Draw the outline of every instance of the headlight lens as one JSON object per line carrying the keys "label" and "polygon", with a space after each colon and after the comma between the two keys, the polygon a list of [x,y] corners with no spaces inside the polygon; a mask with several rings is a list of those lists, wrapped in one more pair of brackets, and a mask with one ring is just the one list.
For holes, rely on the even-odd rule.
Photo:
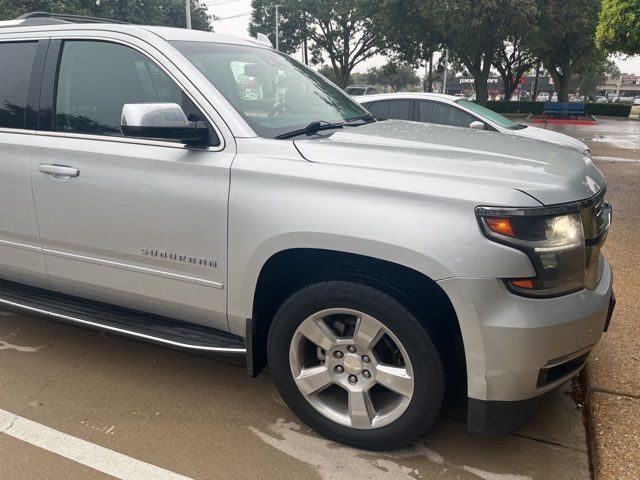
{"label": "headlight lens", "polygon": [[564,295],[586,288],[595,288],[597,283],[600,248],[606,237],[608,231],[610,218],[610,207],[604,200],[603,193],[597,199],[561,207],[525,209],[478,207],[476,213],[483,232],[489,239],[518,249],[526,253],[534,266],[537,275],[533,278],[519,279],[507,279],[506,283],[511,291],[523,295],[537,297],[548,297]]}

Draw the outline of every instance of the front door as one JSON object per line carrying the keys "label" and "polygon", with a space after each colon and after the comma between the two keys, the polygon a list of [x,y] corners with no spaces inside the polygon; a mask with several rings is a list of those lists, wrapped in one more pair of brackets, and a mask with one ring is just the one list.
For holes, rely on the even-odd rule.
{"label": "front door", "polygon": [[210,148],[190,149],[181,144],[164,141],[123,138],[120,128],[122,107],[130,103],[178,103],[190,119],[206,121],[215,137],[213,127],[185,90],[170,77],[169,72],[138,49],[119,43],[89,40],[66,40],[50,49],[58,80],[52,89],[53,115],[42,123],[49,126],[50,132],[41,132],[34,141],[31,165],[31,175],[47,271],[54,288],[62,292],[227,329],[224,285],[226,278],[227,207],[230,171],[233,153],[214,140]]}

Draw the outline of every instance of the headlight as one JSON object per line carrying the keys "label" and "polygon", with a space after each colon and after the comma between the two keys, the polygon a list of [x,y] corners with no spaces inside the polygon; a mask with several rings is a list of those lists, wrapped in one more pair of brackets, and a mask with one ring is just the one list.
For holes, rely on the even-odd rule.
{"label": "headlight", "polygon": [[518,249],[526,253],[534,266],[537,275],[533,278],[513,279],[505,279],[510,290],[521,295],[540,297],[560,296],[586,288],[595,288],[599,279],[599,266],[600,248],[606,237],[610,219],[610,206],[604,202],[604,191],[588,201],[558,207],[513,209],[509,208],[481,207],[476,208],[476,214],[483,232],[489,239]]}

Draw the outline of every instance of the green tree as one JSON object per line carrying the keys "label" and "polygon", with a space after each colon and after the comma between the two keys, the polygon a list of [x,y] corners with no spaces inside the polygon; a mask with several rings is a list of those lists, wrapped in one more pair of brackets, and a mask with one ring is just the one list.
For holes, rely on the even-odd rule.
{"label": "green tree", "polygon": [[399,91],[411,86],[418,84],[420,80],[412,66],[407,64],[402,64],[394,62],[390,62],[381,67],[371,67],[365,74],[366,84],[385,86],[391,86],[394,90]]}
{"label": "green tree", "polygon": [[621,71],[613,61],[609,59],[607,53],[600,49],[599,55],[594,55],[591,60],[583,65],[577,73],[578,89],[581,94],[591,98],[595,96],[597,88],[604,83],[609,76],[614,77],[620,77]]}
{"label": "green tree", "polygon": [[[161,25],[167,26],[186,27],[186,14],[183,0],[155,0],[151,2],[144,2],[132,0],[0,0],[0,18],[11,19],[28,12],[39,11],[94,16],[140,24]],[[192,28],[211,31],[211,18],[202,0],[192,0],[191,5]]]}
{"label": "green tree", "polygon": [[504,100],[509,101],[525,73],[531,69],[535,64],[536,60],[531,53],[523,44],[523,40],[521,36],[513,36],[510,41],[505,41],[497,50],[494,55],[493,64],[502,79],[504,88]]}
{"label": "green tree", "polygon": [[560,102],[568,102],[569,82],[573,74],[578,72],[595,59],[602,55],[595,45],[595,33],[600,7],[600,0],[567,0],[550,2],[546,0],[537,0],[540,12],[536,26],[536,30],[531,42],[531,49],[535,56],[542,62],[552,78]]}
{"label": "green tree", "polygon": [[433,69],[433,54],[442,48],[437,40],[425,27],[425,22],[418,8],[419,2],[407,1],[385,0],[381,11],[385,12],[377,17],[377,25],[382,31],[387,52],[392,56],[394,62],[408,64],[414,67],[428,67],[428,72],[432,72],[431,78],[425,78],[424,89],[430,91],[434,80]]}
{"label": "green tree", "polygon": [[[407,21],[412,27],[407,31],[414,36],[418,36],[413,43],[416,43],[428,33],[430,44],[443,44],[449,49],[452,61],[461,63],[473,77],[477,101],[481,104],[486,104],[488,97],[487,82],[496,53],[517,26],[528,23],[536,11],[535,0],[384,0],[383,10],[393,17],[389,22],[404,26]],[[417,50],[409,48],[409,52]]]}
{"label": "green tree", "polygon": [[[290,40],[281,35],[281,41],[286,41],[281,49],[288,52],[295,51],[306,37],[310,44],[313,64],[321,64],[326,58],[334,71],[336,84],[345,87],[354,68],[367,59],[381,51],[381,33],[375,26],[375,20],[380,13],[378,2],[366,0],[342,0],[338,2],[331,0],[279,0],[283,28],[287,28]],[[256,0],[252,4],[252,22],[250,28],[250,32],[261,32],[269,35],[274,29],[273,11],[266,10],[266,1]]]}
{"label": "green tree", "polygon": [[640,53],[640,0],[603,0],[602,9],[600,13],[596,37],[598,45],[602,48],[609,50],[631,55]]}
{"label": "green tree", "polygon": [[321,65],[318,69],[318,73],[319,73],[329,80],[334,83],[338,82],[337,81],[333,67],[329,65]]}
{"label": "green tree", "polygon": [[504,100],[510,100],[515,89],[519,86],[522,76],[536,64],[536,59],[530,50],[529,45],[536,32],[536,21],[539,14],[539,10],[533,1],[522,5],[523,9],[511,17],[503,26],[506,37],[499,45],[494,54],[493,65],[500,75],[504,86]]}
{"label": "green tree", "polygon": [[368,0],[342,0],[338,2],[331,0],[301,0],[302,7],[307,12],[307,31],[308,37],[312,42],[312,51],[316,60],[322,53],[328,57],[336,75],[337,85],[345,87],[354,68],[380,51],[381,41],[380,33],[375,24],[376,16],[380,13],[376,6],[376,2]]}
{"label": "green tree", "polygon": [[[279,44],[280,51],[289,54],[295,53],[303,41],[303,37],[306,31],[305,14],[303,10],[293,2],[289,2],[285,5],[281,0],[279,3],[284,5],[279,10],[280,19],[279,28],[280,33]],[[252,13],[249,28],[249,33],[254,37],[258,33],[262,33],[268,36],[273,45],[276,45],[275,34],[275,9],[273,8],[274,2],[271,0],[251,0]]]}

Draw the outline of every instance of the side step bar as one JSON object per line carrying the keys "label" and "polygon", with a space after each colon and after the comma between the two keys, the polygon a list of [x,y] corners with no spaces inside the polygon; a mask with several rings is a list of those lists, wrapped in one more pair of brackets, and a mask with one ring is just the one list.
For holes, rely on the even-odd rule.
{"label": "side step bar", "polygon": [[115,306],[3,280],[0,280],[0,307],[21,312],[26,312],[60,321],[77,324],[121,335],[180,348],[201,351],[234,354],[247,354],[243,338],[223,331],[201,325],[175,320],[161,316]]}

